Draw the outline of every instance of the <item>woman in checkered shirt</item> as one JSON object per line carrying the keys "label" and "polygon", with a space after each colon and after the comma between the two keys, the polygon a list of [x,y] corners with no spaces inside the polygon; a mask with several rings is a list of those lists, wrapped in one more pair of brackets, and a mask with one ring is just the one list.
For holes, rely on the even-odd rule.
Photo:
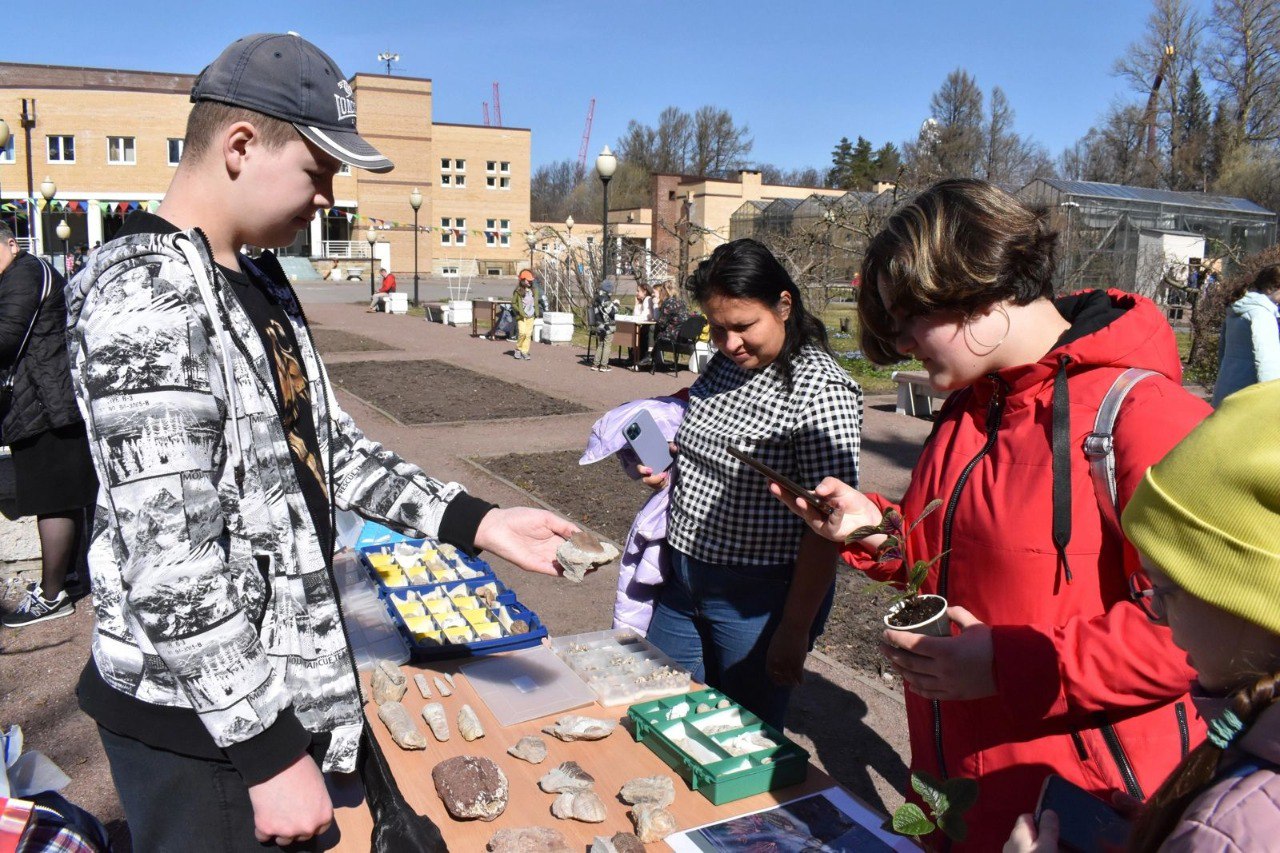
{"label": "woman in checkered shirt", "polygon": [[[689,392],[689,409],[677,434],[667,541],[671,550],[671,569],[657,599],[647,638],[702,680],[726,693],[774,727],[782,729],[791,688],[800,682],[806,654],[823,627],[831,602],[838,546],[813,533],[769,494],[767,481],[726,452],[733,445],[808,488],[836,470],[842,479],[857,482],[863,393],[831,356],[823,323],[805,309],[797,286],[765,246],[746,238],[720,246],[689,279],[688,292],[707,317],[716,354]],[[662,485],[668,475],[650,475],[645,482]]]}

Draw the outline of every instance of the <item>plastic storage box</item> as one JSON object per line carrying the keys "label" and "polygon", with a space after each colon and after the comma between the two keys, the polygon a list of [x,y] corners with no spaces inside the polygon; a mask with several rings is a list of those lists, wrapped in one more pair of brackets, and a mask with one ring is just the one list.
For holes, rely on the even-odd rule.
{"label": "plastic storage box", "polygon": [[[515,595],[497,580],[480,578],[467,581],[385,591],[383,597],[384,606],[404,636],[414,657],[425,659],[478,656],[536,645],[548,634],[537,615],[519,603]],[[528,630],[523,632],[512,630],[516,622],[523,622]]]}
{"label": "plastic storage box", "polygon": [[395,590],[477,579],[495,579],[492,571],[485,561],[470,557],[448,545],[443,545],[432,539],[402,539],[394,542],[363,546],[359,548],[362,558],[375,582],[385,590]]}
{"label": "plastic storage box", "polygon": [[701,691],[634,705],[627,712],[634,724],[636,740],[645,744],[689,784],[716,805],[803,782],[807,774],[809,753],[716,690]]}
{"label": "plastic storage box", "polygon": [[691,679],[689,673],[633,630],[624,628],[551,639],[550,647],[592,689],[602,706],[620,705],[688,691]]}
{"label": "plastic storage box", "polygon": [[373,582],[355,553],[344,551],[335,555],[333,566],[341,603],[344,622],[357,666],[362,670],[370,669],[377,659],[386,659],[399,665],[409,660],[409,648],[405,638],[398,629],[394,619],[388,612]]}

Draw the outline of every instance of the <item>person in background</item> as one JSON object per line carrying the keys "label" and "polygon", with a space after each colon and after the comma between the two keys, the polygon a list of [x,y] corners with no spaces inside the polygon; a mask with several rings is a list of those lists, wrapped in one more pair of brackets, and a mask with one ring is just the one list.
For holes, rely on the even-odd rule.
{"label": "person in background", "polygon": [[[881,651],[904,680],[912,772],[975,778],[981,790],[976,804],[965,815],[969,836],[955,850],[997,849],[1018,814],[1031,809],[1046,774],[1056,773],[1098,795],[1121,789],[1139,799],[1152,791],[1203,733],[1186,694],[1191,672],[1166,629],[1150,624],[1127,593],[1127,578],[1139,569],[1134,552],[1108,518],[1128,501],[1143,473],[1211,411],[1183,387],[1176,339],[1160,308],[1144,297],[1113,289],[1054,297],[1057,237],[1043,208],[1031,208],[992,184],[972,179],[935,183],[893,214],[867,247],[858,304],[862,348],[877,365],[918,357],[936,390],[952,392],[937,417],[900,503],[826,478],[815,490],[837,508],[829,518],[792,499],[785,501],[820,533],[842,543],[857,528],[880,525],[891,507],[916,526],[906,535],[912,560],[937,559],[920,591],[945,596],[956,633],[948,638],[885,630]],[[1130,389],[1113,428],[1115,501],[1098,497],[1084,447],[1105,396],[1130,366],[1153,371]],[[844,545],[844,560],[876,580],[904,580],[903,560],[877,551],[887,538],[879,533]],[[945,507],[920,517],[935,498]]]}
{"label": "person in background", "polygon": [[650,322],[654,321],[655,304],[653,287],[644,282],[637,282],[635,304],[632,314],[638,322]]}
{"label": "person in background", "polygon": [[690,294],[707,316],[716,353],[688,392],[689,406],[675,438],[675,463],[666,473],[639,468],[649,486],[671,488],[667,541],[670,548],[670,572],[657,594],[647,638],[700,680],[720,690],[777,729],[782,731],[792,689],[801,682],[806,656],[823,627],[831,605],[838,547],[812,532],[770,497],[767,481],[727,452],[734,446],[808,488],[832,471],[857,482],[862,415],[862,391],[831,356],[823,323],[804,307],[798,287],[769,249],[755,240],[743,239],[720,245],[690,278]]}
{"label": "person in background", "polygon": [[674,340],[677,331],[682,322],[690,316],[689,307],[671,282],[662,282],[655,286],[654,295],[655,312],[651,352],[649,358],[641,361],[637,367],[651,367],[650,359],[658,359],[661,366],[660,346]]}
{"label": "person in background", "polygon": [[381,284],[380,288],[375,294],[371,301],[370,306],[366,313],[371,313],[377,311],[386,311],[387,295],[396,291],[396,281],[394,275],[390,273],[384,268],[380,268],[379,273]]}
{"label": "person in background", "polygon": [[535,274],[528,268],[519,273],[516,287],[512,297],[512,307],[516,318],[517,330],[517,345],[512,357],[518,360],[531,360],[530,349],[536,318],[542,316],[542,299],[537,287]]}
{"label": "person in background", "polygon": [[342,280],[341,272],[339,268],[339,262],[336,260],[332,260],[330,268],[324,273],[324,280],[332,282]]}
{"label": "person in background", "polygon": [[[1280,542],[1280,495],[1276,474],[1280,467],[1280,380],[1251,386],[1228,397],[1220,408],[1144,475],[1123,515],[1123,528],[1140,555],[1143,570],[1130,578],[1131,594],[1154,623],[1168,627],[1195,670],[1194,701],[1202,716],[1211,721],[1208,738],[1178,765],[1137,814],[1127,850],[1178,853],[1275,849],[1280,832]],[[1046,853],[1058,850],[1057,822],[1052,814],[1038,829],[1030,814],[1021,815],[1004,849],[1008,853]]]}
{"label": "person in background", "polygon": [[1249,385],[1280,378],[1280,264],[1264,267],[1230,305],[1220,334],[1219,349],[1219,369],[1213,395],[1213,406],[1219,406],[1225,397]]}
{"label": "person in background", "polygon": [[616,325],[616,318],[621,306],[614,297],[615,285],[613,279],[604,279],[589,310],[591,323],[596,336],[595,349],[591,355],[592,369],[601,372],[607,372],[612,369],[609,364],[609,354]]}
{"label": "person in background", "polygon": [[97,486],[84,422],[73,395],[65,336],[66,322],[65,279],[46,262],[20,248],[8,226],[0,223],[0,370],[13,370],[13,398],[0,423],[0,436],[11,448],[16,487],[16,514],[36,517],[41,550],[41,580],[27,586],[25,595],[15,611],[3,617],[3,626],[15,628],[72,615],[75,608],[67,587],[88,579],[75,577],[84,554]]}

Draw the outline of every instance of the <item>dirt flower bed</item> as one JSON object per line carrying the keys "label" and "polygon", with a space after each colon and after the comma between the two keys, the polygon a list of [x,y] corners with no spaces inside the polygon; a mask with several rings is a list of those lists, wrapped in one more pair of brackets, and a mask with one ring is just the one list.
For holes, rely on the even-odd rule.
{"label": "dirt flower bed", "polygon": [[332,381],[349,392],[383,410],[402,423],[410,425],[466,421],[483,421],[579,413],[588,411],[579,404],[545,395],[527,388],[445,362],[429,360],[395,362],[361,361],[328,365],[328,372]]}
{"label": "dirt flower bed", "polygon": [[369,337],[336,329],[320,328],[315,328],[316,324],[312,324],[311,332],[317,348],[324,353],[381,351],[392,351],[400,348]]}
{"label": "dirt flower bed", "polygon": [[[622,545],[636,512],[648,497],[648,490],[643,484],[631,480],[616,461],[608,459],[586,466],[578,466],[579,452],[567,451],[479,458],[474,461],[529,492],[567,517]],[[881,620],[889,595],[887,591],[873,590],[864,575],[842,566],[838,571],[835,599],[825,630],[815,647],[845,665],[868,674],[879,675],[884,671],[885,663],[877,647],[883,628]]]}

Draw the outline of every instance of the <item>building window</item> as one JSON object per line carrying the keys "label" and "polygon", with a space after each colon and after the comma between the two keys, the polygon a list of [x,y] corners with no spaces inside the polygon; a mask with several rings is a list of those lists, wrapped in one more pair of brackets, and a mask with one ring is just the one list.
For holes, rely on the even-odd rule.
{"label": "building window", "polygon": [[107,136],[108,149],[107,158],[109,164],[118,165],[136,165],[136,141],[134,137]]}
{"label": "building window", "polygon": [[452,163],[451,159],[447,158],[441,158],[441,167],[442,171],[452,169]]}
{"label": "building window", "polygon": [[448,187],[452,185],[452,174],[442,172],[440,178],[440,185],[443,187]]}
{"label": "building window", "polygon": [[454,174],[454,186],[460,188],[464,188],[466,185],[466,174]]}
{"label": "building window", "polygon": [[74,136],[70,135],[47,136],[48,146],[48,154],[47,159],[49,163],[75,163],[75,155]]}
{"label": "building window", "polygon": [[11,135],[4,146],[0,150],[0,163],[12,163],[15,161],[14,146],[14,137]]}
{"label": "building window", "polygon": [[442,217],[440,221],[440,246],[466,246],[466,217]]}
{"label": "building window", "polygon": [[503,190],[510,190],[511,184],[511,179],[508,177],[501,177],[499,183],[499,188]]}
{"label": "building window", "polygon": [[486,276],[498,276],[503,274],[503,270],[499,267],[486,267]]}
{"label": "building window", "polygon": [[178,138],[170,138],[167,140],[168,160],[168,165],[175,166],[179,165],[184,148],[184,139]]}
{"label": "building window", "polygon": [[336,175],[351,175],[351,168],[349,164],[345,163],[341,163]]}
{"label": "building window", "polygon": [[441,269],[441,275],[445,277],[459,277],[459,266],[443,266]]}
{"label": "building window", "polygon": [[486,161],[486,173],[492,173],[496,172],[497,161]]}
{"label": "building window", "polygon": [[500,164],[500,172],[504,174],[510,174],[510,165],[511,165],[509,161],[502,161]]}
{"label": "building window", "polygon": [[486,176],[486,188],[491,189],[510,190],[510,183],[511,179],[508,177]]}
{"label": "building window", "polygon": [[455,159],[454,164],[454,170],[457,172],[465,172],[466,168],[466,163],[465,159]]}
{"label": "building window", "polygon": [[465,165],[465,159],[459,159],[441,158],[441,167],[440,186],[449,187],[465,188],[466,184]]}
{"label": "building window", "polygon": [[510,219],[493,219],[486,219],[485,237],[487,246],[492,247],[497,246],[506,247],[510,246]]}

